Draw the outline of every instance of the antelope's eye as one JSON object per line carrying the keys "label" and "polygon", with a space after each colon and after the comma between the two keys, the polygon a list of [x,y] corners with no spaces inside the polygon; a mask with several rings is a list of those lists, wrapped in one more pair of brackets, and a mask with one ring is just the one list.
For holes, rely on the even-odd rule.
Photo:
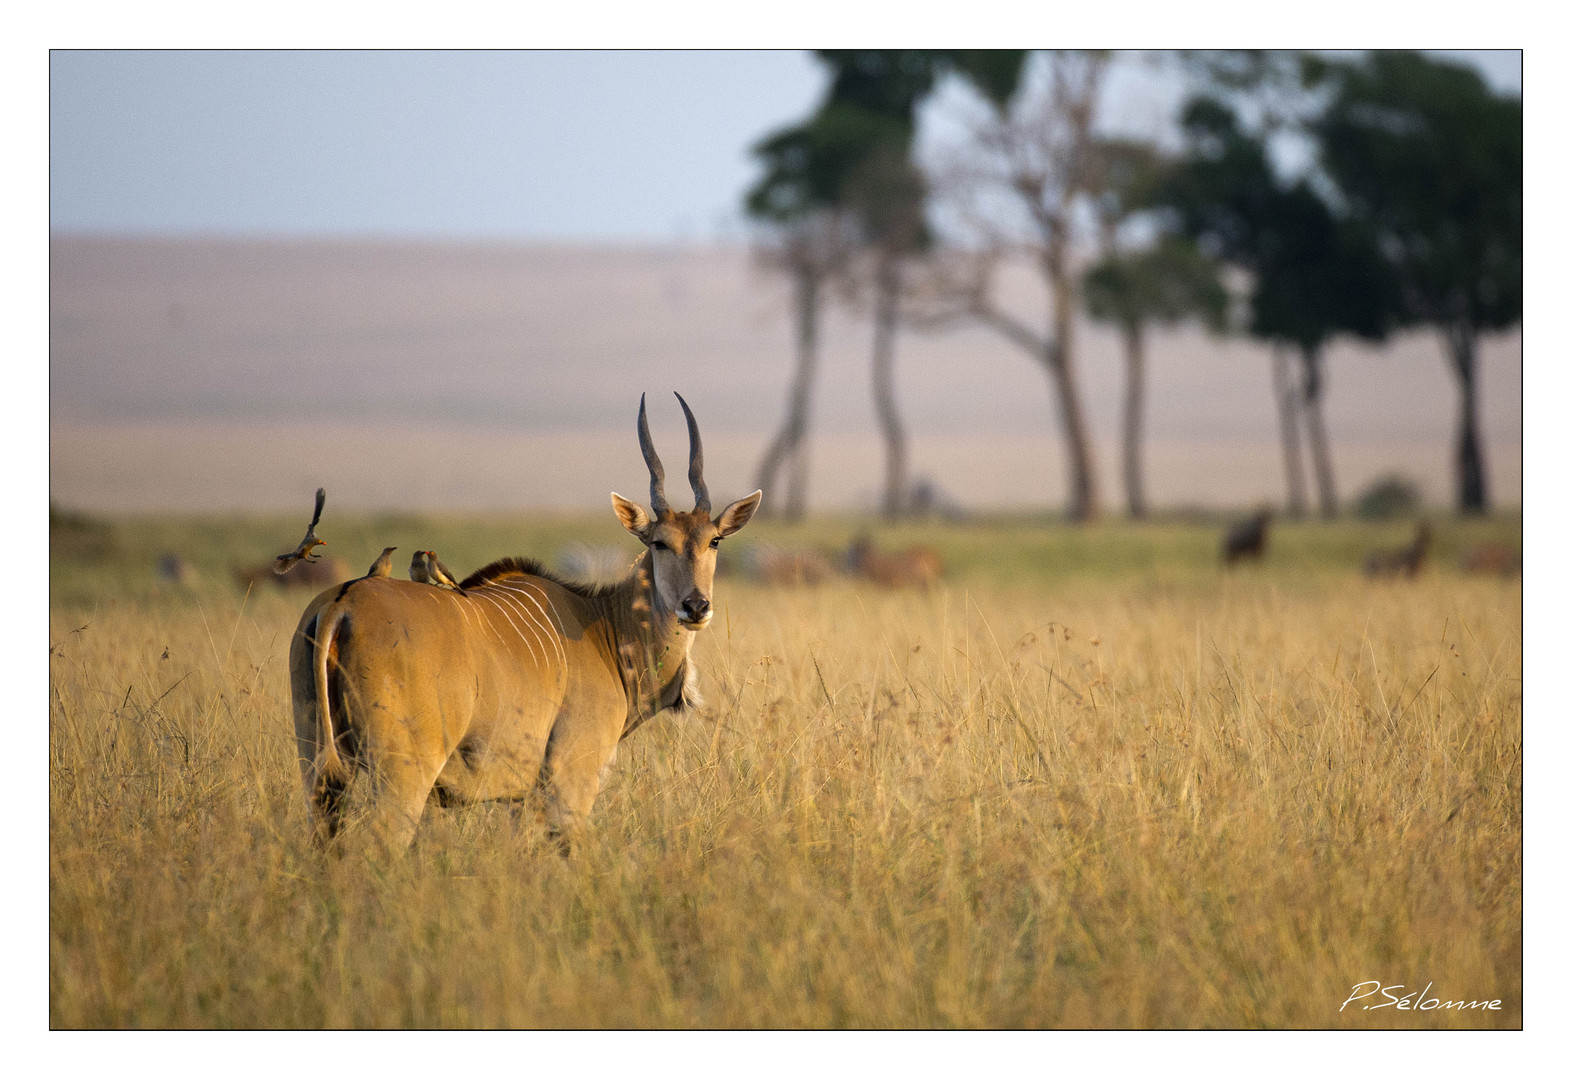
{"label": "antelope's eye", "polygon": [[721,539],[720,537],[716,537],[711,539],[709,546],[713,549],[717,549],[720,545]]}
{"label": "antelope's eye", "polygon": [[653,550],[667,550],[668,546],[666,543],[658,540],[653,540],[650,545]]}

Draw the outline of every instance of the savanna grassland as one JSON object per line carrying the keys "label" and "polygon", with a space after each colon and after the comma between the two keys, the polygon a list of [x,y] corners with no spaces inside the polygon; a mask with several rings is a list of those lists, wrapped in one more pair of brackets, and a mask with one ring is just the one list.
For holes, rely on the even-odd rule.
{"label": "savanna grassland", "polygon": [[[1479,538],[1520,542],[1516,517],[1439,525],[1435,560],[1417,581],[1366,582],[1356,568],[1369,547],[1406,541],[1410,525],[1286,525],[1262,565],[1219,569],[1216,525],[1184,522],[1078,530],[1023,520],[881,532],[882,544],[931,543],[946,557],[948,578],[935,592],[891,591],[841,580],[802,589],[719,579],[716,620],[695,645],[707,707],[647,724],[624,743],[587,836],[564,861],[533,819],[496,806],[429,811],[411,854],[385,863],[325,859],[308,846],[284,666],[289,637],[310,593],[241,595],[226,569],[288,548],[304,520],[61,522],[51,538],[49,1019],[54,1027],[1520,1027],[1522,1020],[1522,635],[1520,579],[1462,575],[1455,554]],[[319,533],[359,570],[385,545],[433,548],[460,574],[504,553],[552,556],[570,539],[632,547],[611,519],[336,518],[331,503]],[[1355,983],[1376,979],[1447,999],[1501,1000],[1501,1011],[1341,1010]],[[856,523],[830,520],[791,529],[758,521],[732,542],[844,545]],[[164,551],[181,552],[198,574],[185,586],[159,581],[153,564]]]}

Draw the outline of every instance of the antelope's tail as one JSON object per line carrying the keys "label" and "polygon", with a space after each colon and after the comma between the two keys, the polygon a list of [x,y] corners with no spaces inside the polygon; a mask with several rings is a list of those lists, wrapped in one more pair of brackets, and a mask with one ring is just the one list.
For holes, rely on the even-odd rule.
{"label": "antelope's tail", "polygon": [[333,606],[318,616],[317,631],[314,637],[313,671],[317,704],[318,748],[316,764],[318,786],[342,784],[348,780],[349,772],[338,750],[332,715],[332,696],[329,689],[329,663],[334,661],[334,639],[347,613],[342,607]]}

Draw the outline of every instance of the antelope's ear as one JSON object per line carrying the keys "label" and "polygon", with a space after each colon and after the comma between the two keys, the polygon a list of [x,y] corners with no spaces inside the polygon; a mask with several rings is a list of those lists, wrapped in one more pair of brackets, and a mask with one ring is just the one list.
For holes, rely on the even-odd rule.
{"label": "antelope's ear", "polygon": [[755,492],[734,502],[725,508],[716,520],[716,525],[721,536],[728,536],[740,530],[751,518],[762,501],[762,491]]}
{"label": "antelope's ear", "polygon": [[642,542],[646,541],[651,520],[643,507],[613,492],[611,498],[616,515],[625,528]]}

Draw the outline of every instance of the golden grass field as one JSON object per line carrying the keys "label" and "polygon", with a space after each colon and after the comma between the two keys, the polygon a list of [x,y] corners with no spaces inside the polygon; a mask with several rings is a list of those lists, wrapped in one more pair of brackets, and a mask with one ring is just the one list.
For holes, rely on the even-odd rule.
{"label": "golden grass field", "polygon": [[[718,579],[716,621],[695,646],[708,707],[648,724],[625,742],[589,832],[570,860],[555,855],[538,824],[498,806],[429,812],[411,854],[388,862],[325,859],[308,846],[284,666],[288,640],[310,593],[241,596],[225,568],[289,548],[302,520],[120,519],[108,531],[60,527],[51,538],[49,1016],[52,1027],[1346,1028],[1522,1026],[1522,597],[1520,580],[1463,576],[1455,552],[1476,538],[1521,541],[1519,518],[1439,523],[1436,560],[1416,582],[1365,582],[1356,568],[1368,547],[1405,541],[1409,525],[1286,525],[1263,565],[1219,570],[1215,524],[1177,522],[1080,530],[1023,520],[880,531],[882,543],[931,542],[951,569],[936,592],[893,592],[843,581],[797,589]],[[504,553],[552,557],[567,539],[619,543],[612,516],[542,521],[335,517],[331,501],[320,534],[359,569],[385,544],[434,548],[459,573]],[[1451,999],[1500,999],[1500,1011],[1338,1010],[1356,983],[1375,979]],[[829,520],[793,528],[758,521],[732,542],[842,545],[857,523]],[[181,551],[201,575],[186,587],[160,583],[152,568],[161,551]]]}

